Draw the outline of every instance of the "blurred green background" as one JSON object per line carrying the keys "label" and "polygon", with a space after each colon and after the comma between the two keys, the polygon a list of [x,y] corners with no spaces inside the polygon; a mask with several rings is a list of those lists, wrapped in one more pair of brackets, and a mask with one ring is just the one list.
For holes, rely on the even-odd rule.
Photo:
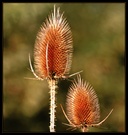
{"label": "blurred green background", "polygon": [[[37,3],[3,3],[3,127],[3,132],[49,132],[49,90],[47,81],[40,81],[28,79],[24,79],[24,77],[33,77],[33,74],[27,69],[29,68],[28,55],[30,52],[33,61],[33,52],[36,35],[40,27],[53,9],[54,4],[58,7],[59,5],[62,13],[64,10],[64,15],[69,23],[73,36],[73,44],[74,48],[72,66],[70,72],[70,74],[83,70],[81,74],[82,78],[92,84],[98,96],[101,109],[101,120],[107,115],[112,108],[114,108],[113,112],[107,120],[98,128],[90,128],[89,132],[125,132],[125,3]],[[67,126],[62,124],[62,122],[68,123],[60,108],[61,103],[65,109],[66,94],[71,83],[71,80],[63,80],[58,83],[59,88],[57,92],[56,132],[79,132],[79,130],[73,131],[67,130]]]}

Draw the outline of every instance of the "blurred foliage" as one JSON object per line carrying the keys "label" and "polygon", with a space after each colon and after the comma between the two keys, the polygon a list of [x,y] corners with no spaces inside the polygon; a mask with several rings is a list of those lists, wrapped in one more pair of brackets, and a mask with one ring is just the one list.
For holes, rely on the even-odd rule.
{"label": "blurred foliage", "polygon": [[[49,90],[47,81],[39,81],[28,79],[24,79],[24,77],[33,77],[32,73],[27,69],[29,68],[28,55],[30,53],[33,61],[33,52],[36,35],[41,25],[42,25],[46,18],[53,9],[54,4],[60,7],[70,25],[73,36],[73,43],[74,47],[73,60],[70,74],[83,70],[81,74],[84,80],[86,80],[90,82],[94,88],[98,96],[101,109],[101,120],[107,115],[112,108],[114,108],[113,112],[107,120],[98,128],[90,128],[89,132],[125,132],[125,4],[123,3],[3,3],[3,127],[3,132],[49,132]],[[60,108],[61,103],[65,109],[66,94],[67,94],[71,81],[67,80],[63,80],[58,83],[57,100],[57,110],[56,115],[57,119],[56,124],[56,132],[79,132],[79,130],[73,131],[67,130],[67,126],[62,124],[62,122],[68,123]]]}

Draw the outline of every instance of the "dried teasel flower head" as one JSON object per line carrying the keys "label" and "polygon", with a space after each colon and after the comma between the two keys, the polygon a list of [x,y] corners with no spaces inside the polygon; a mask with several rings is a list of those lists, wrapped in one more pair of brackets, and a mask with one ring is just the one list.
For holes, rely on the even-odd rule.
{"label": "dried teasel flower head", "polygon": [[100,125],[106,120],[113,110],[113,108],[111,111],[107,116],[105,119],[100,122],[99,123],[100,117],[100,108],[98,98],[92,86],[87,82],[83,82],[79,74],[77,77],[77,80],[74,81],[68,92],[67,97],[66,104],[66,108],[67,116],[63,109],[62,107],[62,109],[65,116],[69,122],[70,123],[65,125],[71,126],[74,129],[80,128],[82,132],[84,132],[88,131],[88,127],[98,126]]}
{"label": "dried teasel flower head", "polygon": [[52,14],[46,19],[45,23],[41,26],[40,30],[37,35],[36,42],[35,40],[34,59],[36,72],[37,74],[40,78],[49,79],[61,78],[67,74],[68,74],[69,71],[71,66],[72,50],[73,50],[72,43],[72,36],[70,28],[66,20],[63,16],[63,12],[61,15],[60,10],[60,9],[54,6],[54,10]]}

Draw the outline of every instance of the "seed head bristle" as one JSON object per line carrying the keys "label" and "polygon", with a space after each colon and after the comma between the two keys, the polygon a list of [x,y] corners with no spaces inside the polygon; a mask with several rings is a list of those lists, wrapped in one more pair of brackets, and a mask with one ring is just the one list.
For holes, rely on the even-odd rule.
{"label": "seed head bristle", "polygon": [[71,66],[72,50],[73,49],[72,44],[72,36],[69,25],[68,24],[66,20],[63,16],[63,12],[61,15],[60,13],[60,9],[55,7],[54,6],[54,10],[52,14],[48,17],[43,25],[43,27],[42,25],[39,32],[38,32],[35,44],[34,57],[35,67],[37,75],[42,78],[52,78],[57,77],[55,78],[60,78],[65,75],[68,74],[69,71]]}
{"label": "seed head bristle", "polygon": [[69,91],[67,95],[66,105],[66,109],[67,115],[72,124],[79,127],[82,126],[81,129],[84,126],[90,125],[95,123],[99,122],[100,116],[100,109],[98,99],[96,94],[92,86],[87,82],[84,83],[80,76],[77,76],[77,81],[76,79],[70,88]]}

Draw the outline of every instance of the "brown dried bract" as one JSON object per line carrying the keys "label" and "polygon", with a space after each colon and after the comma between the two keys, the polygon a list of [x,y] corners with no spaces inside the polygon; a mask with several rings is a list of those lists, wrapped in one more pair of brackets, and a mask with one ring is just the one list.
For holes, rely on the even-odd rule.
{"label": "brown dried bract", "polygon": [[69,71],[71,66],[72,50],[72,36],[69,25],[68,24],[65,18],[63,18],[63,14],[60,14],[60,11],[58,7],[57,10],[54,6],[54,12],[47,18],[45,23],[41,26],[40,30],[37,35],[37,38],[35,44],[34,57],[35,63],[35,67],[37,75],[42,78],[50,78],[48,79],[60,78],[66,75]]}

